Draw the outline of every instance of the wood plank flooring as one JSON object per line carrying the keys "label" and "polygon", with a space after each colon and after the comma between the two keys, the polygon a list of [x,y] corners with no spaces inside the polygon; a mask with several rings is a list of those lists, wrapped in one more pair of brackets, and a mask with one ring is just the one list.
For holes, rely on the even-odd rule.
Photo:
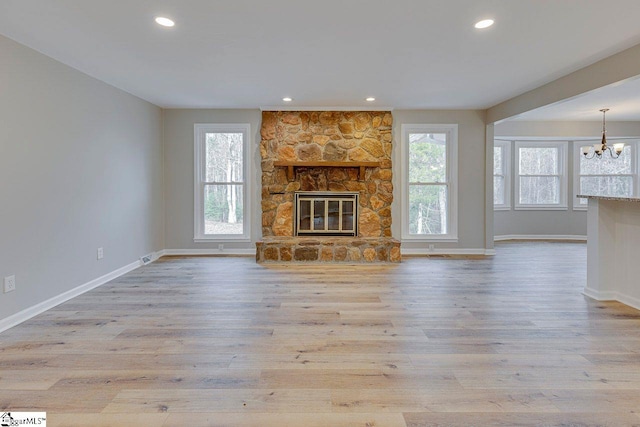
{"label": "wood plank flooring", "polygon": [[257,265],[252,258],[168,257],[134,271],[0,334],[0,410],[48,412],[48,426],[319,426],[406,427],[431,426],[640,426],[640,312],[622,304],[596,302],[580,294],[586,279],[586,246],[580,243],[500,243],[494,258],[407,258],[399,265]]}

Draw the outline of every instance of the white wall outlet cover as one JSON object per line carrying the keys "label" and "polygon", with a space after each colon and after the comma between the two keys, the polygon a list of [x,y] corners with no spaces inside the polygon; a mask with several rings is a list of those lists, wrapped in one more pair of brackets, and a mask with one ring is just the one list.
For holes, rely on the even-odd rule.
{"label": "white wall outlet cover", "polygon": [[15,275],[11,275],[13,276],[8,276],[4,278],[4,293],[7,293],[15,290],[16,288],[16,282]]}
{"label": "white wall outlet cover", "polygon": [[104,255],[104,253],[103,248],[98,248],[97,251],[97,258],[98,260],[103,259]]}

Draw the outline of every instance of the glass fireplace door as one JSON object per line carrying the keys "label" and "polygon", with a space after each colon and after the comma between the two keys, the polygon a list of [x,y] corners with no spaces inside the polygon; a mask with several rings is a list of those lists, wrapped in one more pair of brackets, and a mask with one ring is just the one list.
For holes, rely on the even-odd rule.
{"label": "glass fireplace door", "polygon": [[322,235],[333,236],[338,235],[357,236],[356,226],[357,222],[356,215],[358,193],[338,193],[298,192],[296,196],[296,236],[315,235]]}

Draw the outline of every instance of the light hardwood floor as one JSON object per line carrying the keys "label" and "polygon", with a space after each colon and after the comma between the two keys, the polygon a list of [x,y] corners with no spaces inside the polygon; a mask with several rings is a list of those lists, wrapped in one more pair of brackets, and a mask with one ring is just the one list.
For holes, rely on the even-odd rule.
{"label": "light hardwood floor", "polygon": [[640,312],[618,303],[598,303],[580,294],[585,282],[586,246],[579,243],[501,243],[493,259],[407,258],[401,265],[312,265],[262,266],[250,258],[163,258],[0,334],[0,408],[16,411],[48,411],[48,426],[332,426],[519,426],[532,425],[621,426],[640,425]]}

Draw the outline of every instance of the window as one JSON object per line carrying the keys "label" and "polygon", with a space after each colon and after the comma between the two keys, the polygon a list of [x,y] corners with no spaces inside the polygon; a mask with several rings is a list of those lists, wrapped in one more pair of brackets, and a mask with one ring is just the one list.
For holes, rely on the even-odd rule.
{"label": "window", "polygon": [[567,142],[516,142],[516,188],[517,198],[516,209],[541,209],[550,210],[567,208],[567,187],[566,164]]}
{"label": "window", "polygon": [[194,241],[227,240],[250,240],[249,197],[250,191],[247,176],[247,160],[250,128],[248,124],[196,124],[194,128],[195,142],[195,173],[194,190],[195,194]]}
{"label": "window", "polygon": [[403,188],[403,228],[402,233],[404,239],[418,239],[434,241],[446,241],[457,240],[457,125],[402,125]]}
{"label": "window", "polygon": [[507,141],[498,141],[494,141],[493,179],[494,185],[494,209],[499,210],[506,210],[510,209],[511,197],[510,173],[511,153],[511,142]]}
{"label": "window", "polygon": [[[616,159],[611,158],[607,152],[600,159],[586,159],[582,154],[581,146],[590,145],[583,142],[574,142],[574,147],[577,176],[577,181],[574,186],[576,194],[592,194],[623,197],[633,197],[636,192],[635,184],[637,177],[636,146],[634,142],[625,142],[625,146],[620,156]],[[577,198],[574,204],[574,209],[587,209],[587,199]]]}

